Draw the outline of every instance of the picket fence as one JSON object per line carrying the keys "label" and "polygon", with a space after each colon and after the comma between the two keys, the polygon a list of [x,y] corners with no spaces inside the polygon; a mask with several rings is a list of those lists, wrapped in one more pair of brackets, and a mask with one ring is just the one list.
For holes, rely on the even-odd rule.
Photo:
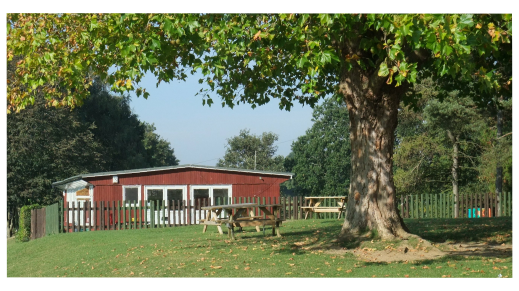
{"label": "picket fence", "polygon": [[[136,229],[151,228],[174,227],[198,224],[200,219],[206,219],[206,212],[200,209],[205,206],[220,205],[243,203],[274,204],[281,204],[281,210],[278,218],[286,220],[304,219],[302,206],[307,206],[302,196],[296,197],[245,197],[217,198],[215,202],[207,199],[168,201],[102,201],[79,203],[59,203],[59,233],[90,231]],[[262,212],[257,206],[254,210],[254,215],[264,216]],[[323,218],[337,217],[337,213],[326,213]],[[325,206],[337,206],[329,204]]]}
{"label": "picket fence", "polygon": [[[454,208],[455,206],[453,194],[441,193],[443,194],[427,194],[402,196],[399,207],[400,213],[403,218],[454,218]],[[506,216],[512,216],[512,193],[507,192],[497,195],[488,193],[484,194],[480,193],[460,194],[458,203],[459,209],[458,217],[463,218],[493,217]]]}
{"label": "picket fence", "polygon": [[[201,211],[201,207],[207,206],[242,203],[281,204],[281,210],[278,218],[285,220],[293,220],[304,219],[304,214],[301,207],[306,206],[305,199],[299,195],[293,197],[233,197],[227,199],[219,198],[214,201],[207,199],[168,201],[101,201],[81,203],[66,203],[60,202],[35,211],[32,217],[31,229],[34,233],[32,239],[51,234],[90,231],[174,227],[198,224],[199,220],[206,218],[206,211]],[[398,208],[403,218],[454,218],[454,202],[452,194],[424,194],[422,195],[409,195],[401,198]],[[512,193],[500,193],[499,195],[477,194],[460,195],[459,208],[459,217],[475,218],[479,217],[512,216]],[[321,213],[321,219],[337,218],[338,213]],[[323,206],[328,207],[338,206],[334,200],[327,200]],[[265,215],[257,207],[254,211],[255,215]],[[311,218],[317,219],[315,212]]]}

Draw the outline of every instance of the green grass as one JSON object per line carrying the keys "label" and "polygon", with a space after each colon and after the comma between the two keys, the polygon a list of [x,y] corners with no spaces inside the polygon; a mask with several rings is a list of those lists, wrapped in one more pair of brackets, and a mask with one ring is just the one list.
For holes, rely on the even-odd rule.
{"label": "green grass", "polygon": [[[491,256],[447,256],[436,260],[388,263],[359,261],[350,253],[327,253],[328,248],[354,247],[359,248],[367,247],[381,249],[392,243],[369,238],[355,246],[349,244],[339,245],[334,241],[342,225],[342,220],[312,220],[286,221],[281,229],[282,238],[272,237],[270,228],[266,230],[266,235],[255,232],[254,228],[245,228],[245,232],[237,232],[237,241],[229,241],[226,234],[222,236],[218,234],[215,227],[209,227],[207,233],[203,234],[201,226],[118,231],[97,231],[54,235],[24,243],[9,239],[7,243],[7,277],[13,277],[303,277],[440,277],[444,276],[459,277],[483,277],[512,276],[512,254]],[[412,233],[419,235],[435,244],[467,242],[471,241],[512,244],[511,218],[492,218],[488,219],[410,219],[405,221]]]}

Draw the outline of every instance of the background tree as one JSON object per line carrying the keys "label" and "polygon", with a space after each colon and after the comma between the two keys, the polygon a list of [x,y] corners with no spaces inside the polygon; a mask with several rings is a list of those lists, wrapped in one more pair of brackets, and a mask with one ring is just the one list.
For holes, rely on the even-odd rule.
{"label": "background tree", "polygon": [[285,165],[291,167],[286,170],[295,173],[291,187],[297,194],[308,196],[326,196],[347,195],[351,170],[350,160],[351,152],[349,134],[349,119],[346,105],[333,99],[327,99],[323,104],[314,108],[312,121],[314,122],[311,128],[306,131],[305,135],[299,137],[292,145],[292,152],[286,159]]}
{"label": "background tree", "polygon": [[[408,106],[403,106],[399,114],[399,124],[396,131],[397,135],[394,159],[395,163],[395,183],[400,195],[447,192],[456,193],[456,187],[460,194],[494,191],[495,170],[496,166],[500,161],[511,166],[511,143],[504,147],[494,151],[498,146],[496,142],[496,121],[491,110],[477,108],[471,98],[456,97],[460,93],[453,92],[441,101],[438,93],[441,88],[436,87],[432,79],[425,79],[415,85],[413,91],[419,92],[422,97],[417,104],[417,108],[413,110]],[[511,111],[506,110],[504,115],[507,122],[506,130],[510,130]],[[454,143],[451,137],[456,137]],[[503,107],[510,107],[511,103]],[[508,181],[507,187],[512,185]],[[456,176],[452,175],[455,170]],[[510,138],[506,136],[503,140]],[[454,155],[457,150],[458,154]]]}
{"label": "background tree", "polygon": [[[475,81],[480,103],[484,104],[511,82],[511,70],[495,71],[493,63],[501,56],[511,59],[512,16],[497,14],[474,15],[438,14],[431,15],[347,14],[271,14],[267,15],[243,14],[190,14],[186,15],[146,14],[8,14],[7,58],[23,55],[25,59],[17,65],[17,79],[7,93],[9,111],[18,111],[35,100],[31,89],[40,88],[50,104],[75,106],[87,98],[91,71],[107,80],[115,91],[135,90],[138,96],[150,94],[138,86],[145,72],[152,72],[160,82],[186,78],[189,72],[201,71],[209,88],[204,94],[204,103],[212,104],[211,91],[222,97],[222,104],[231,106],[242,103],[262,105],[277,97],[281,108],[290,109],[294,102],[312,105],[329,94],[343,99],[348,106],[350,122],[352,157],[351,193],[341,237],[355,238],[367,230],[375,230],[384,239],[407,238],[409,234],[396,210],[396,191],[392,175],[394,137],[400,101],[413,102],[404,95],[410,83],[416,82],[418,69],[430,68],[434,79],[465,80]],[[500,62],[500,65],[511,66],[511,62]],[[117,68],[109,74],[109,67]]]}
{"label": "background tree", "polygon": [[275,155],[277,148],[274,144],[278,139],[278,135],[271,132],[265,132],[258,136],[250,133],[250,130],[244,129],[240,131],[238,136],[227,139],[226,152],[223,158],[218,160],[216,166],[221,167],[227,167],[253,170],[276,171],[280,172],[284,171],[284,157],[280,155]]}
{"label": "background tree", "polygon": [[171,146],[170,142],[167,141],[161,137],[155,132],[156,128],[154,124],[150,124],[146,122],[142,122],[143,127],[144,126],[145,130],[143,142],[147,155],[148,163],[150,167],[171,166],[178,165],[179,161],[174,154],[174,150]]}
{"label": "background tree", "polygon": [[93,133],[94,125],[82,122],[76,112],[71,112],[65,108],[47,108],[43,99],[37,99],[34,105],[28,106],[24,111],[17,114],[11,114],[7,116],[7,194],[8,222],[9,235],[13,235],[14,231],[17,227],[19,210],[22,206],[37,203],[41,205],[48,205],[58,201],[61,196],[61,191],[52,188],[50,183],[83,173],[94,172],[103,168],[103,161],[101,151],[102,146],[95,138]]}
{"label": "background tree", "polygon": [[[19,210],[22,206],[35,203],[42,205],[49,205],[61,198],[61,191],[52,188],[50,183],[83,173],[172,165],[178,164],[170,144],[155,133],[154,126],[138,120],[136,115],[131,112],[128,103],[128,98],[114,96],[97,84],[91,87],[92,93],[91,98],[78,110],[63,108],[48,107],[42,97],[37,98],[35,104],[16,114],[8,114],[7,119],[7,160],[8,178],[7,189],[8,212],[7,223],[9,236],[13,235],[18,223]],[[12,66],[8,66],[8,81],[12,76]]]}
{"label": "background tree", "polygon": [[130,96],[118,96],[110,93],[103,82],[97,79],[90,88],[91,93],[90,98],[85,101],[84,105],[78,108],[79,114],[84,122],[97,125],[93,131],[96,138],[103,146],[102,154],[105,161],[104,170],[109,171],[141,168],[171,165],[178,165],[178,161],[174,155],[174,151],[170,144],[155,133],[155,127],[139,120],[137,115],[132,112],[130,106]]}

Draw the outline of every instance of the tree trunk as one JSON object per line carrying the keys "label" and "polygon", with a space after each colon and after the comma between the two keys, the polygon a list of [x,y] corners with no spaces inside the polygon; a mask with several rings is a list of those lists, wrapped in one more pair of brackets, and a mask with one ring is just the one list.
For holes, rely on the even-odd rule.
{"label": "tree trunk", "polygon": [[410,236],[397,210],[396,191],[393,179],[393,157],[394,135],[397,124],[397,119],[400,97],[405,91],[404,86],[397,87],[385,84],[385,80],[375,75],[370,82],[367,77],[353,71],[344,73],[341,79],[340,88],[348,106],[350,120],[351,158],[351,169],[350,188],[344,223],[340,235],[341,239],[354,239],[369,231],[383,239],[407,238]]}
{"label": "tree trunk", "polygon": [[458,218],[459,214],[459,202],[458,204],[459,198],[458,172],[459,164],[459,146],[458,142],[459,138],[458,136],[454,136],[448,129],[447,133],[453,144],[453,155],[452,157],[453,161],[451,170],[452,176],[452,181],[454,200],[453,210],[454,212],[454,218]]}
{"label": "tree trunk", "polygon": [[[497,203],[497,207],[496,211],[498,217],[501,213],[501,202],[499,198],[499,193],[502,193],[502,183],[503,169],[499,162],[499,160],[496,169],[496,176],[495,185],[496,191],[495,189]],[[500,138],[502,135],[502,110],[498,109],[497,116],[497,138]],[[499,144],[499,139],[496,139],[496,147],[498,142]],[[500,101],[502,101],[504,97],[500,97]]]}

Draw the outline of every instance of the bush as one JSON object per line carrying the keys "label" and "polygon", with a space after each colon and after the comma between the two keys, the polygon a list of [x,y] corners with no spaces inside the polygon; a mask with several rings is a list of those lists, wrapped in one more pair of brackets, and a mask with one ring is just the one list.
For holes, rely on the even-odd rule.
{"label": "bush", "polygon": [[19,225],[19,229],[16,235],[16,239],[21,242],[26,242],[30,240],[31,230],[31,210],[34,209],[38,209],[43,208],[38,204],[34,204],[32,205],[26,205],[21,208],[20,212]]}

